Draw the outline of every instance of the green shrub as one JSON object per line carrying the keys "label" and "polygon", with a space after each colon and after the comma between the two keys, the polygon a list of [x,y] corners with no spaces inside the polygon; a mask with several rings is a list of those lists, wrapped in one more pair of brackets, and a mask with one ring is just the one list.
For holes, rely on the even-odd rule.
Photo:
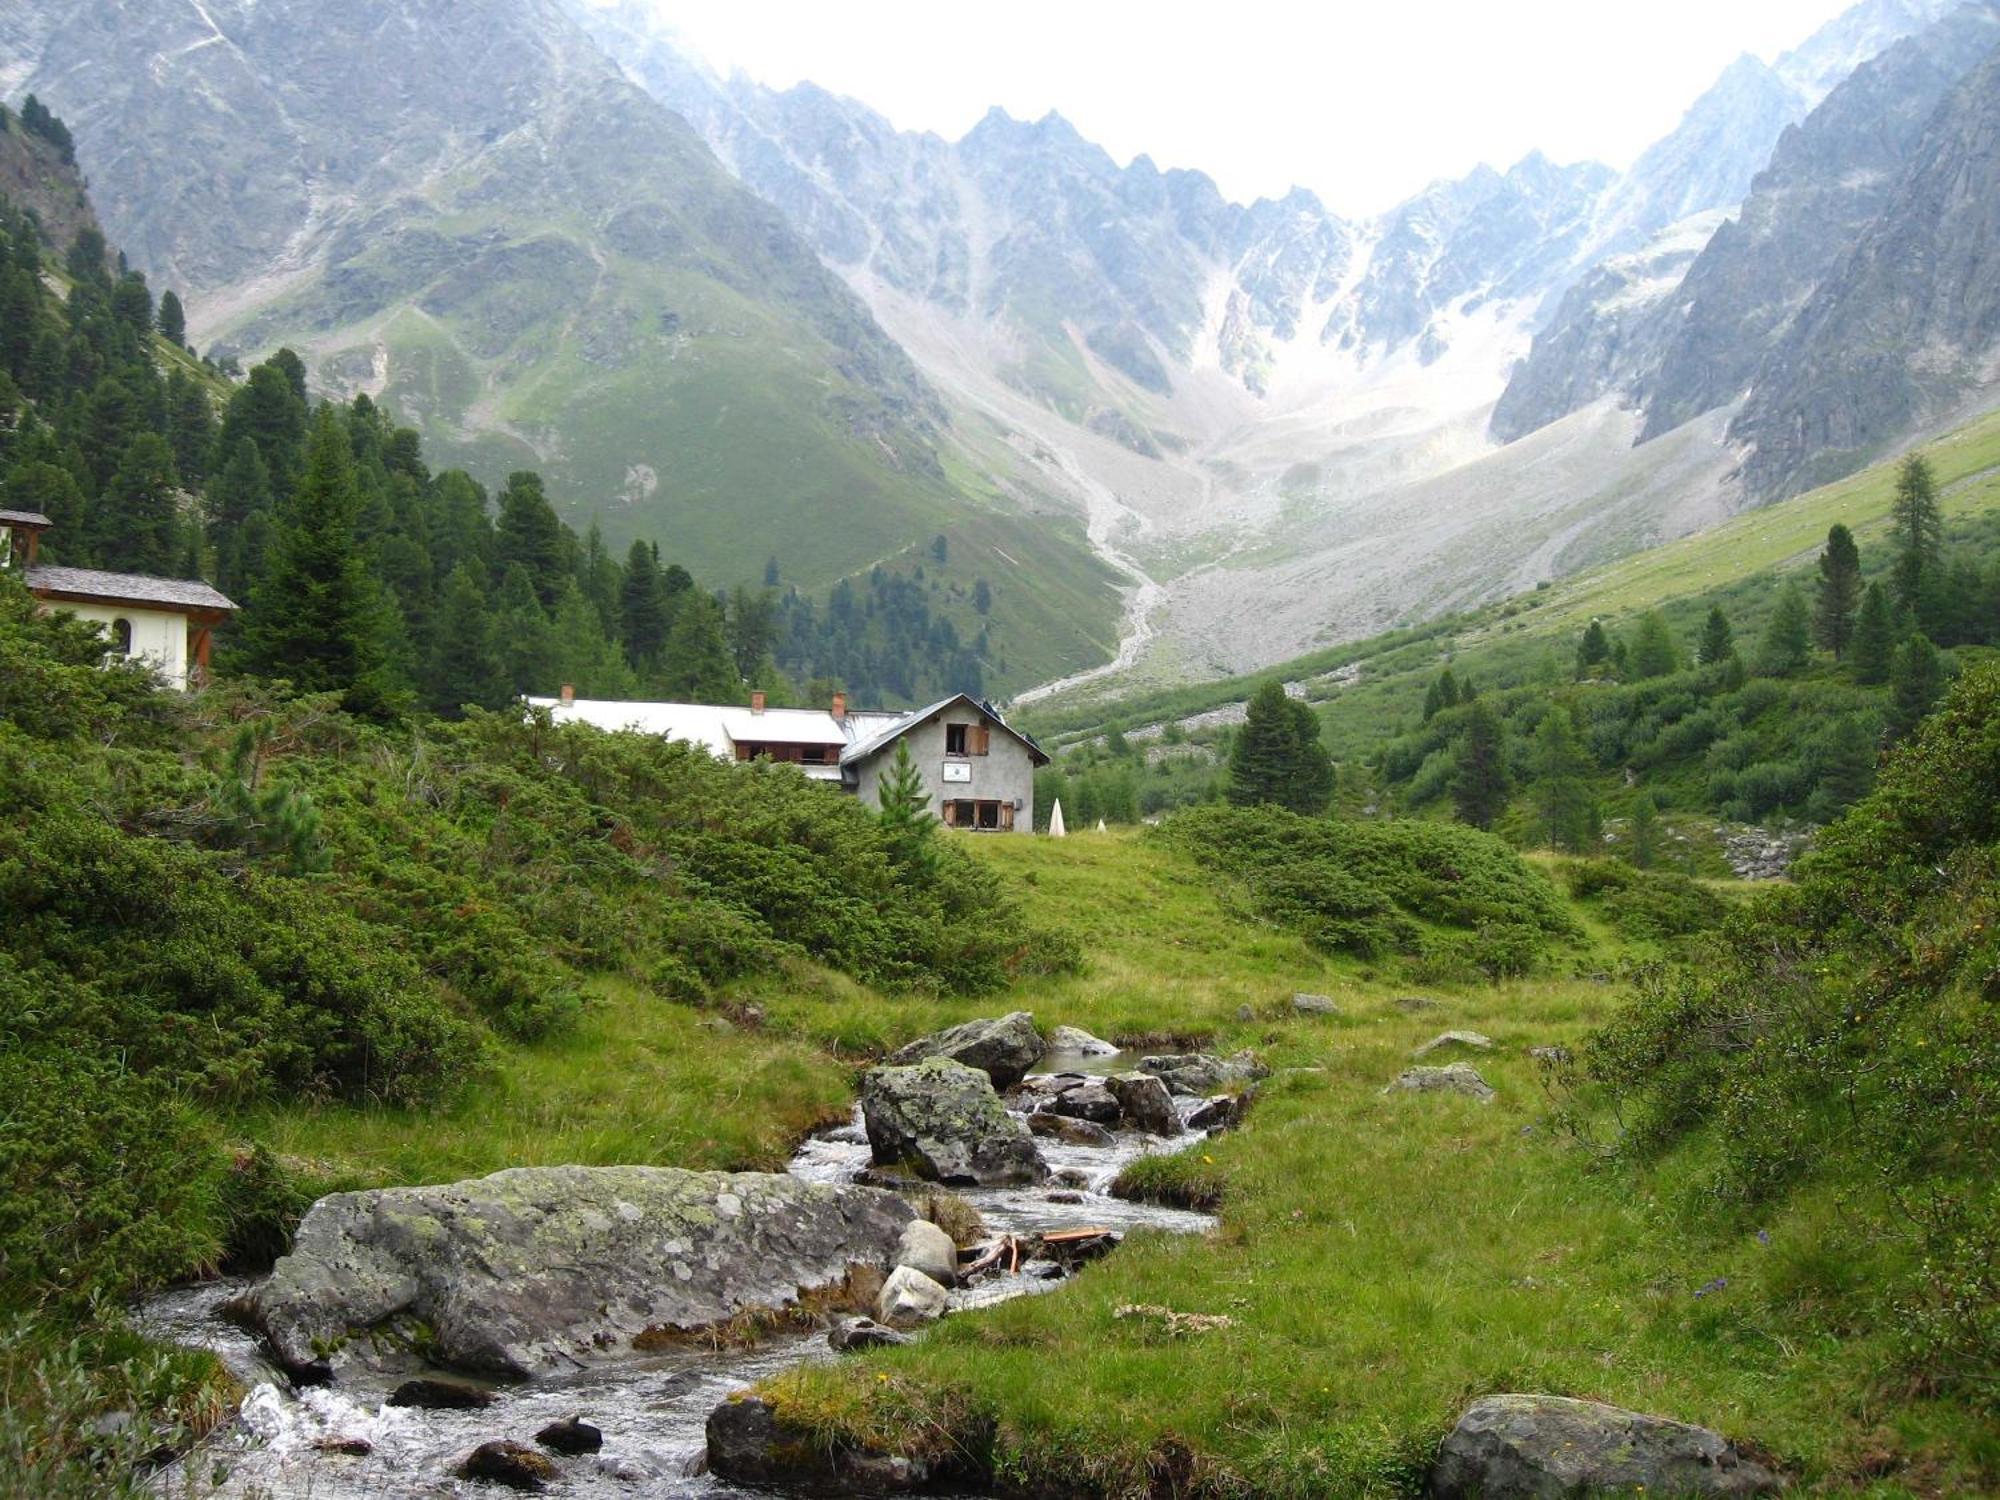
{"label": "green shrub", "polygon": [[1718,929],[1730,909],[1724,901],[1698,882],[1677,873],[1639,870],[1615,860],[1569,861],[1560,867],[1560,876],[1573,899],[1595,906],[1621,935],[1637,941],[1661,941],[1689,936]]}

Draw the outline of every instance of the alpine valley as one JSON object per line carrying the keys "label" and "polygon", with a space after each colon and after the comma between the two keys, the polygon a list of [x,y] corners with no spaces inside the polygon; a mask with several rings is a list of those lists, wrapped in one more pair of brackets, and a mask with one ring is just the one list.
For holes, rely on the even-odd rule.
{"label": "alpine valley", "polygon": [[180,289],[198,345],[245,361],[289,344],[327,394],[368,393],[420,428],[428,448],[490,482],[533,466],[575,523],[598,517],[613,542],[659,534],[706,579],[751,582],[770,560],[802,591],[921,567],[947,536],[958,589],[990,583],[986,684],[1025,699],[1110,671],[1137,685],[1235,673],[1530,588],[1848,473],[1995,401],[2000,8],[1980,0],[1866,0],[1773,62],[1744,55],[1627,171],[1531,156],[1431,185],[1377,218],[1344,220],[1306,189],[1241,205],[1197,171],[1115,160],[1056,114],[1025,123],[994,109],[959,141],[899,130],[866,105],[806,83],[783,91],[708,72],[640,0],[421,0],[325,10],[307,0],[88,0],[73,9],[0,2],[0,85],[47,100],[70,124],[106,232],[156,284]]}

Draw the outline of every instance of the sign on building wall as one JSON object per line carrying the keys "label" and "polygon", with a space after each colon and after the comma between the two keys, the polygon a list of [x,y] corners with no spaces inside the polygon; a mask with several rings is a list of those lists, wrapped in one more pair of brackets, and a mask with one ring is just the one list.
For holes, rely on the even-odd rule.
{"label": "sign on building wall", "polygon": [[945,762],[942,768],[942,778],[945,783],[970,782],[972,778],[972,769],[970,765],[961,763]]}

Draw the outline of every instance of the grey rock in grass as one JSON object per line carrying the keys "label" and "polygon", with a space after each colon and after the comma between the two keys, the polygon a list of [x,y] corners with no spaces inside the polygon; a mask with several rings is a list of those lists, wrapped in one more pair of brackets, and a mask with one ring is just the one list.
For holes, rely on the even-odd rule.
{"label": "grey rock in grass", "polygon": [[1165,1084],[1151,1073],[1123,1072],[1109,1075],[1104,1084],[1117,1100],[1126,1122],[1152,1135],[1167,1137],[1181,1134],[1184,1128]]}
{"label": "grey rock in grass", "polygon": [[1188,1116],[1185,1123],[1189,1130],[1216,1131],[1233,1129],[1240,1124],[1254,1094],[1248,1092],[1238,1095],[1221,1095],[1207,1100]]}
{"label": "grey rock in grass", "polygon": [[1021,1081],[1045,1052],[1044,1044],[1029,1012],[1017,1011],[1002,1017],[973,1020],[917,1040],[896,1051],[887,1061],[893,1066],[907,1066],[932,1058],[945,1058],[986,1073],[996,1088],[1006,1088]]}
{"label": "grey rock in grass", "polygon": [[938,1226],[926,1220],[918,1219],[905,1226],[898,1244],[894,1265],[918,1270],[934,1281],[948,1287],[956,1282],[958,1271],[957,1247],[950,1235]]}
{"label": "grey rock in grass", "polygon": [[1711,1430],[1590,1401],[1548,1395],[1497,1394],[1472,1402],[1442,1444],[1429,1476],[1428,1494],[1435,1500],[1539,1500],[1610,1493],[1686,1497],[1728,1497],[1773,1494],[1782,1487],[1779,1477]]}
{"label": "grey rock in grass", "polygon": [[911,1343],[909,1336],[868,1317],[856,1316],[841,1319],[828,1333],[829,1346],[839,1352],[854,1352],[877,1347],[891,1347]]}
{"label": "grey rock in grass", "polygon": [[1435,1012],[1443,1008],[1439,1001],[1421,996],[1407,996],[1398,998],[1392,1002],[1395,1008],[1407,1014],[1419,1014]]}
{"label": "grey rock in grass", "polygon": [[789,1306],[804,1292],[841,1284],[851,1265],[886,1266],[914,1212],[900,1196],[866,1187],[810,1183],[785,1174],[691,1172],[668,1167],[516,1168],[461,1183],[333,1194],[314,1203],[299,1226],[292,1250],[248,1299],[248,1310],[284,1365],[296,1372],[369,1361],[375,1333],[419,1326],[437,1360],[464,1370],[520,1377],[572,1368],[625,1353],[646,1333],[699,1330],[723,1324],[744,1311]]}
{"label": "grey rock in grass", "polygon": [[1140,1061],[1138,1071],[1159,1077],[1172,1094],[1188,1096],[1213,1094],[1229,1084],[1251,1082],[1266,1076],[1268,1071],[1251,1052],[1243,1051],[1226,1058],[1204,1053],[1144,1056]]}
{"label": "grey rock in grass", "polygon": [[1456,1047],[1480,1051],[1491,1051],[1494,1046],[1492,1039],[1479,1032],[1470,1030],[1449,1030],[1441,1033],[1416,1049],[1412,1057],[1419,1059]]}
{"label": "grey rock in grass", "polygon": [[1301,1015],[1322,1016],[1338,1015],[1341,1011],[1338,1003],[1330,996],[1303,993],[1293,994],[1291,1005],[1294,1012]]}
{"label": "grey rock in grass", "polygon": [[1574,1060],[1574,1055],[1568,1047],[1560,1045],[1540,1045],[1528,1048],[1530,1058],[1540,1063],[1555,1067],[1567,1065]]}
{"label": "grey rock in grass", "polygon": [[949,1294],[947,1288],[931,1277],[909,1266],[899,1266],[887,1277],[877,1298],[876,1315],[879,1321],[893,1328],[905,1327],[940,1318],[949,1306]]}
{"label": "grey rock in grass", "polygon": [[1102,1085],[1087,1085],[1063,1093],[1054,1099],[1048,1107],[1048,1112],[1065,1117],[1093,1122],[1102,1125],[1115,1125],[1121,1117],[1121,1108],[1118,1101],[1108,1088]]}
{"label": "grey rock in grass", "polygon": [[1475,1069],[1464,1063],[1455,1063],[1440,1067],[1416,1067],[1406,1070],[1384,1089],[1384,1093],[1399,1091],[1424,1092],[1451,1092],[1471,1097],[1483,1103],[1490,1103],[1497,1095]]}
{"label": "grey rock in grass", "polygon": [[864,1125],[876,1164],[909,1163],[922,1177],[956,1186],[998,1186],[1043,1182],[1048,1172],[1023,1118],[1006,1110],[986,1076],[975,1069],[940,1057],[907,1066],[877,1066],[864,1075],[861,1092]]}
{"label": "grey rock in grass", "polygon": [[1115,1139],[1111,1132],[1102,1125],[1083,1119],[1072,1118],[1052,1111],[1041,1111],[1028,1117],[1029,1130],[1036,1136],[1055,1140],[1073,1146],[1103,1148],[1115,1145]]}
{"label": "grey rock in grass", "polygon": [[1055,1028],[1048,1037],[1047,1050],[1051,1053],[1091,1057],[1115,1056],[1121,1049],[1115,1045],[1079,1028],[1063,1025]]}

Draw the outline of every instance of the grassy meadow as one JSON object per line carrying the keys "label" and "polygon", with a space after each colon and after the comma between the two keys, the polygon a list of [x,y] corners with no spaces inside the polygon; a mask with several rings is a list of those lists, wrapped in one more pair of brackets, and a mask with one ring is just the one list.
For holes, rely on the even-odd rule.
{"label": "grassy meadow", "polygon": [[[914,1347],[790,1373],[771,1390],[789,1414],[827,1435],[914,1451],[952,1441],[971,1414],[997,1422],[994,1470],[1009,1486],[1132,1493],[1169,1470],[1202,1494],[1414,1494],[1433,1445],[1472,1395],[1516,1388],[1588,1396],[1712,1425],[1785,1463],[1811,1492],[1911,1495],[1971,1492],[2000,1475],[2000,1440],[1955,1407],[1867,1383],[1856,1341],[1813,1332],[1816,1310],[1864,1267],[1827,1259],[1818,1233],[1839,1203],[1812,1197],[1764,1217],[1726,1212],[1676,1188],[1681,1165],[1611,1166],[1560,1121],[1532,1046],[1575,1045],[1624,1000],[1621,966],[1647,958],[1589,913],[1544,977],[1473,986],[1412,986],[1394,965],[1322,956],[1296,935],[1251,918],[1238,894],[1151,834],[967,841],[1039,923],[1076,934],[1087,968],[976,1002],[892,998],[804,965],[739,987],[720,1011],[699,1011],[608,988],[567,1040],[510,1048],[497,1078],[450,1109],[419,1116],[341,1107],[270,1111],[240,1121],[244,1131],[329,1177],[411,1182],[536,1161],[649,1161],[696,1166],[774,1167],[800,1131],[842,1112],[862,1060],[937,1023],[1016,1007],[1126,1041],[1255,1047],[1274,1069],[1243,1131],[1201,1145],[1159,1175],[1221,1190],[1221,1229],[1206,1239],[1144,1233],[1058,1291],[947,1320]],[[1482,1031],[1497,1047],[1470,1059],[1500,1094],[1495,1102],[1381,1092],[1421,1043],[1447,1027]],[[1178,1338],[1115,1310],[1133,1302],[1225,1317],[1228,1326]],[[1294,1015],[1296,991],[1331,995],[1338,1015]]]}

